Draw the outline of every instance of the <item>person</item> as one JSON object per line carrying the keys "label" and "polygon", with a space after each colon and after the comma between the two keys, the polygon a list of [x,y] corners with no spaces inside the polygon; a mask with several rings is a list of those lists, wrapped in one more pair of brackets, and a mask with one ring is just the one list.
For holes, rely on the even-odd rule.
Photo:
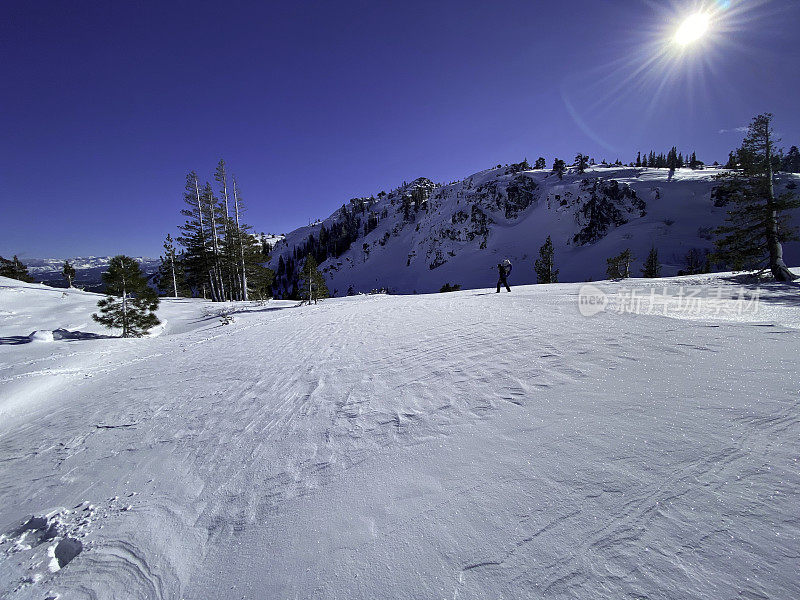
{"label": "person", "polygon": [[505,286],[505,287],[509,293],[511,290],[507,281],[507,278],[511,271],[512,267],[510,260],[506,259],[502,263],[498,264],[499,279],[497,285],[497,293],[500,293],[501,285]]}

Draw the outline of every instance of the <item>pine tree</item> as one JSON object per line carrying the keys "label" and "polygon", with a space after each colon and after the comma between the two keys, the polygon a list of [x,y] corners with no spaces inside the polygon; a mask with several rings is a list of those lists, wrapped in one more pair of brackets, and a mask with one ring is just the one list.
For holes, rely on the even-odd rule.
{"label": "pine tree", "polygon": [[689,167],[692,169],[698,169],[701,164],[701,162],[697,160],[695,152],[692,152],[689,162]]}
{"label": "pine tree", "polygon": [[228,300],[243,300],[246,294],[242,287],[242,278],[240,256],[240,239],[235,222],[231,214],[227,172],[224,159],[220,159],[213,177],[219,186],[219,213],[218,217],[220,225],[221,275],[225,282],[228,292]]}
{"label": "pine tree", "polygon": [[583,174],[588,166],[588,156],[578,153],[575,158],[575,164],[578,173]]}
{"label": "pine tree", "polygon": [[772,127],[773,114],[767,113],[755,117],[749,126],[747,134],[737,154],[740,171],[721,176],[724,183],[719,188],[723,195],[731,199],[733,204],[728,213],[726,224],[716,230],[717,236],[714,260],[725,264],[737,270],[758,270],[768,267],[777,281],[791,281],[796,278],[787,267],[783,259],[782,242],[797,239],[797,230],[788,223],[785,212],[800,207],[800,201],[788,191],[777,198],[774,191],[773,159],[776,141]]}
{"label": "pine tree", "polygon": [[327,298],[329,294],[323,274],[318,269],[318,265],[313,256],[309,254],[306,258],[301,274],[299,294],[301,299],[306,301],[310,304],[313,299],[315,305],[318,299]]}
{"label": "pine tree", "polygon": [[670,150],[667,155],[667,168],[674,171],[678,165],[678,155],[677,150],[674,145]]}
{"label": "pine tree", "polygon": [[566,169],[565,161],[561,159],[555,158],[553,163],[552,172],[558,175],[559,179],[563,179],[563,175]]}
{"label": "pine tree", "polygon": [[208,207],[204,205],[205,199],[201,194],[197,174],[193,171],[187,175],[184,196],[186,207],[180,213],[187,218],[184,224],[180,226],[181,234],[176,240],[186,249],[183,256],[183,263],[187,285],[199,296],[206,297],[210,293],[212,300],[219,300],[213,270],[211,244],[211,233]]}
{"label": "pine tree", "polygon": [[641,153],[642,152],[638,152],[635,164],[636,167],[640,167],[642,166]]}
{"label": "pine tree", "polygon": [[201,193],[202,203],[208,214],[210,225],[211,248],[213,253],[212,272],[211,276],[216,285],[218,299],[222,301],[229,300],[230,287],[226,290],[224,271],[224,258],[222,244],[224,236],[224,229],[227,224],[227,220],[224,216],[223,209],[214,193],[210,183],[206,182]]}
{"label": "pine tree", "polygon": [[25,282],[32,282],[33,280],[28,273],[27,266],[20,261],[17,255],[14,255],[12,260],[7,260],[0,256],[0,276],[6,277]]}
{"label": "pine tree", "polygon": [[147,281],[141,272],[139,265],[134,259],[123,255],[112,257],[107,271],[101,275],[105,284],[107,297],[97,302],[101,313],[92,315],[93,319],[106,327],[122,329],[122,337],[140,337],[160,323],[154,312],[158,308],[159,300],[154,291],[147,285]]}
{"label": "pine tree", "polygon": [[662,267],[659,261],[657,249],[653,246],[649,252],[649,253],[643,267],[642,272],[643,277],[648,278],[656,278],[660,277]]}
{"label": "pine tree", "polygon": [[[174,244],[170,234],[167,234],[163,247],[165,252],[162,258],[162,263],[168,270],[169,281],[171,284],[174,298],[178,298],[178,290],[176,268],[176,254]],[[160,276],[159,281],[163,280]]]}
{"label": "pine tree", "polygon": [[696,248],[691,248],[684,259],[686,268],[679,271],[679,275],[692,275],[711,272],[710,254],[708,250],[703,250]]}
{"label": "pine tree", "polygon": [[157,286],[159,291],[165,295],[170,295],[176,298],[190,296],[192,295],[192,290],[188,285],[186,279],[185,267],[186,259],[184,252],[177,253],[171,235],[168,235],[164,244],[164,254],[160,257],[161,261],[157,275],[154,280]]}
{"label": "pine tree", "polygon": [[610,279],[622,279],[630,277],[630,266],[634,259],[630,249],[626,249],[617,256],[607,259],[607,277]]}
{"label": "pine tree", "polygon": [[666,160],[666,165],[669,170],[668,180],[672,180],[676,169],[678,165],[678,158],[677,151],[674,145],[668,153]]}
{"label": "pine tree", "polygon": [[[248,234],[249,227],[243,224],[240,218],[243,212],[243,203],[235,176],[233,180],[236,234],[239,250],[239,258],[240,262],[239,267],[241,275],[241,280],[242,300],[246,301],[249,300],[247,274],[247,268],[245,258],[245,241]],[[265,249],[264,254],[268,254]]]}
{"label": "pine tree", "polygon": [[66,260],[65,261],[62,268],[62,274],[65,279],[67,279],[69,288],[72,288],[72,283],[76,275],[76,272],[74,268],[69,262],[70,261]]}
{"label": "pine tree", "polygon": [[781,170],[785,172],[800,173],[800,152],[797,146],[793,145],[783,159],[781,166]]}
{"label": "pine tree", "polygon": [[540,157],[538,158],[537,158],[534,165],[534,169],[538,169],[537,170],[546,168],[546,161],[544,157]]}
{"label": "pine tree", "polygon": [[537,277],[537,282],[540,284],[557,283],[559,270],[554,268],[554,247],[550,236],[548,236],[545,242],[539,249],[539,258],[535,259],[534,267]]}

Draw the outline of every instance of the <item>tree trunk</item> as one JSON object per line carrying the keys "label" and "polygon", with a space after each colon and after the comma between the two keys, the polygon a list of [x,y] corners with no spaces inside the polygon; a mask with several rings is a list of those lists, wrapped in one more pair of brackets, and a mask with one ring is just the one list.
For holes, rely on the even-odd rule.
{"label": "tree trunk", "polygon": [[771,141],[769,135],[769,127],[766,127],[765,154],[767,165],[767,175],[768,179],[767,194],[766,236],[770,260],[770,268],[775,280],[783,282],[792,281],[797,278],[788,268],[783,259],[782,246],[779,239],[777,213],[775,206],[771,149]]}
{"label": "tree trunk", "polygon": [[[230,258],[231,246],[231,240],[229,202],[227,187],[227,177],[225,173],[223,173],[222,182],[222,188],[225,212],[224,225],[224,234],[226,253],[226,262]],[[236,297],[234,282],[231,279],[231,275],[229,269],[225,269],[228,270],[228,286],[231,301],[237,298]]]}
{"label": "tree trunk", "polygon": [[240,224],[239,213],[239,202],[235,176],[233,182],[234,194],[235,216],[236,220],[237,236],[239,241],[240,257],[242,273],[242,299],[246,302],[248,299],[247,278],[246,274],[244,250],[243,245],[243,237]]}
{"label": "tree trunk", "polygon": [[219,295],[219,300],[223,301],[226,299],[224,283],[221,274],[219,266],[219,251],[217,242],[218,240],[214,201],[212,196],[209,200],[212,225],[212,245],[214,256],[214,267],[213,271],[217,279],[216,284]]}
{"label": "tree trunk", "polygon": [[[212,270],[208,267],[205,229],[203,223],[203,217],[202,212],[203,210],[201,196],[199,190],[199,183],[196,177],[194,179],[195,184],[198,209],[198,214],[203,251],[203,259],[204,267],[208,270],[210,279],[209,282],[211,289],[211,293],[212,301],[217,301],[218,299],[215,292],[213,279],[211,275]],[[205,297],[205,285],[204,287],[204,299]]]}
{"label": "tree trunk", "polygon": [[175,270],[174,263],[174,256],[170,255],[171,267],[173,283],[174,297],[175,298],[179,297],[178,296],[177,291],[177,286]]}
{"label": "tree trunk", "polygon": [[128,328],[127,305],[127,297],[125,281],[124,276],[123,277],[122,304],[123,320],[123,326],[122,337],[128,337]]}

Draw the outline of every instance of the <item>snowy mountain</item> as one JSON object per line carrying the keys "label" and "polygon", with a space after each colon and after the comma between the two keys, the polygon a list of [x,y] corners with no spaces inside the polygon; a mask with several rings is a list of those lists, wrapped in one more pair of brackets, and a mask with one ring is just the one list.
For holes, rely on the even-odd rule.
{"label": "snowy mountain", "polygon": [[[89,256],[87,257],[75,257],[66,259],[75,268],[76,274],[74,285],[87,290],[98,291],[103,288],[101,273],[107,269],[111,256],[96,257]],[[56,287],[66,287],[66,282],[61,274],[65,258],[27,258],[22,260],[26,264],[29,273],[34,280]],[[157,258],[136,257],[135,260],[139,263],[142,270],[146,275],[151,275],[157,272],[160,262]]]}
{"label": "snowy mountain", "polygon": [[[571,171],[561,179],[547,170],[521,170],[521,164],[484,170],[458,182],[442,186],[422,177],[376,197],[354,199],[322,222],[295,230],[275,246],[271,266],[279,272],[278,288],[288,292],[293,282],[281,272],[280,263],[304,258],[308,248],[324,246],[327,259],[320,263],[331,291],[339,295],[378,288],[404,293],[437,291],[446,281],[469,288],[491,285],[496,279],[496,264],[507,258],[513,262],[512,284],[536,283],[533,262],[548,235],[552,237],[561,282],[605,279],[606,259],[630,247],[636,259],[632,268],[637,275],[651,247],[657,247],[665,276],[687,270],[686,257],[690,251],[701,257],[713,247],[712,230],[724,221],[726,213],[725,199],[713,194],[721,169],[678,169],[671,178],[668,169],[594,166],[582,174]],[[786,244],[785,252],[788,263],[800,263],[800,244]],[[800,182],[798,174],[780,174],[779,191]]]}
{"label": "snowy mountain", "polygon": [[[358,295],[301,307],[295,302],[215,304],[198,299],[162,300],[160,335],[139,339],[107,338],[90,316],[100,295],[0,279],[0,597],[10,600],[138,600],[302,598],[368,600],[380,598],[506,598],[716,600],[734,598],[798,599],[800,409],[797,393],[800,311],[795,287],[727,275],[592,283],[607,296],[609,309],[587,317],[579,311],[582,283],[515,287],[511,294],[486,289],[427,295]],[[659,305],[655,311],[619,311],[635,292]],[[222,326],[214,310],[235,311],[233,324]],[[741,291],[761,298],[737,310]]]}

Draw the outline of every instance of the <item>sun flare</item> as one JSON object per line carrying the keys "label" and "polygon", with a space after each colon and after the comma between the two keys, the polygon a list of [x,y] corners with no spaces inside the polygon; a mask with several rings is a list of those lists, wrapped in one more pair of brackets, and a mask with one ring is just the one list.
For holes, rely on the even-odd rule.
{"label": "sun flare", "polygon": [[677,31],[674,38],[675,42],[682,46],[686,46],[698,40],[704,36],[708,29],[710,19],[708,14],[704,13],[695,13],[686,18],[680,26]]}

